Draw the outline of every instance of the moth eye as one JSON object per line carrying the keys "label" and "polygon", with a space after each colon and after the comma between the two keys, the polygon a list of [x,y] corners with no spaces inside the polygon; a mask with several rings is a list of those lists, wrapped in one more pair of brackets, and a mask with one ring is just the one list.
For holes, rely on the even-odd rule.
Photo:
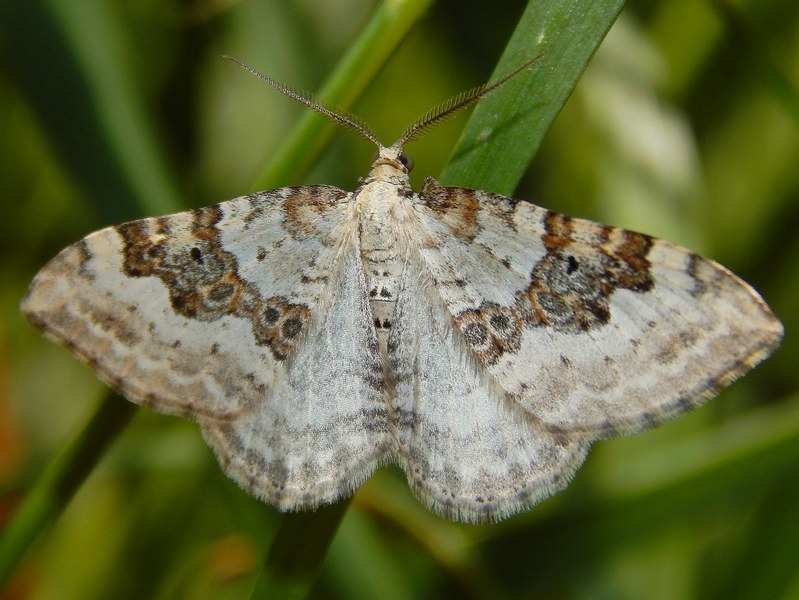
{"label": "moth eye", "polygon": [[401,163],[405,166],[407,171],[409,172],[413,169],[414,163],[412,157],[404,152],[402,152],[398,158]]}

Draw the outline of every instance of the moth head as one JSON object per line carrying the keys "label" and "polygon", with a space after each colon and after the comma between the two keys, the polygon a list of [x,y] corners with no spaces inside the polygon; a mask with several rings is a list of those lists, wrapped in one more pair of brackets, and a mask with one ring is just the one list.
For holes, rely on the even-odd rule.
{"label": "moth head", "polygon": [[403,151],[401,147],[389,146],[391,147],[380,146],[377,153],[372,158],[372,164],[369,175],[364,181],[365,182],[376,180],[402,182],[407,182],[408,174],[413,166],[412,158]]}
{"label": "moth head", "polygon": [[373,165],[378,161],[382,159],[396,164],[397,168],[403,170],[405,174],[410,173],[414,166],[414,158],[400,147],[392,146],[388,147],[380,146],[378,151],[373,154],[371,158]]}

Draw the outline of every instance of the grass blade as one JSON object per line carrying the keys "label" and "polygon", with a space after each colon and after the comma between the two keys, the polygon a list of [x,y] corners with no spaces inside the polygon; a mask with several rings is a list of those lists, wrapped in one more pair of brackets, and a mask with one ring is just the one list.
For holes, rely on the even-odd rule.
{"label": "grass blade", "polygon": [[3,588],[28,549],[40,533],[56,519],[114,440],[124,429],[135,413],[136,406],[109,392],[97,411],[83,430],[69,443],[65,446],[63,451],[49,466],[29,492],[0,537],[0,588]]}
{"label": "grass blade", "polygon": [[[348,110],[365,89],[398,46],[404,37],[431,4],[433,0],[387,0],[381,4],[359,37],[350,48],[317,95],[329,105]],[[336,129],[333,123],[316,113],[308,110],[276,156],[272,158],[255,185],[255,189],[270,189],[297,182],[312,166]]]}
{"label": "grass blade", "polygon": [[478,104],[441,179],[444,184],[484,189],[507,195],[512,194],[555,118],[565,103],[594,52],[623,7],[623,0],[548,0],[529,3],[495,71],[493,79],[497,79],[538,54],[544,54],[527,72],[521,73]]}

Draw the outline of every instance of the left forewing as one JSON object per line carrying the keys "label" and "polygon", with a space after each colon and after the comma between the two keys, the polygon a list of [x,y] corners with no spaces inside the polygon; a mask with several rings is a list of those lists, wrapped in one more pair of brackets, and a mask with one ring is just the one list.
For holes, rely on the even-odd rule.
{"label": "left forewing", "polygon": [[49,337],[66,346],[94,369],[103,380],[131,400],[167,413],[199,417],[226,418],[236,415],[243,407],[266,396],[303,337],[320,305],[326,305],[327,278],[338,254],[350,204],[346,193],[333,187],[311,186],[262,192],[209,207],[162,217],[138,220],[100,230],[63,250],[36,275],[21,306],[23,313]]}
{"label": "left forewing", "polygon": [[262,192],[202,209],[132,222],[98,231],[64,250],[37,274],[21,307],[28,318],[53,339],[67,346],[128,400],[168,413],[185,415],[198,422],[226,472],[247,490],[282,509],[311,508],[349,493],[369,475],[389,452],[382,373],[359,252],[351,194],[329,186],[303,186]]}

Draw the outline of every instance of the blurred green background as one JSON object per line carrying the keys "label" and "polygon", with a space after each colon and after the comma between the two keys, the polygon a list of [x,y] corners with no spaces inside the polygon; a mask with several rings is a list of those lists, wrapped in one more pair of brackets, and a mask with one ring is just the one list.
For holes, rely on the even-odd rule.
{"label": "blurred green background", "polygon": [[[513,195],[556,210],[667,238],[720,261],[758,288],[787,327],[785,341],[772,358],[703,407],[652,432],[597,444],[569,489],[528,512],[491,526],[460,526],[434,516],[415,501],[398,469],[383,469],[357,492],[323,565],[313,598],[799,598],[799,343],[792,334],[799,324],[799,4],[794,0],[654,0],[627,3]],[[8,521],[46,466],[93,414],[106,391],[89,370],[22,320],[16,306],[33,274],[58,250],[95,229],[124,220],[210,204],[250,192],[304,110],[220,57],[226,52],[296,89],[317,90],[381,3],[370,0],[31,1],[0,0],[0,423],[0,527]],[[193,424],[141,409],[52,527],[45,530],[0,598],[247,598],[281,516],[228,482]],[[431,105],[488,79],[527,3],[444,0],[432,2],[353,108],[387,144]],[[373,147],[344,131],[337,133],[308,174],[274,184],[328,183],[352,190],[368,168]],[[416,162],[413,183],[442,171],[467,120],[465,115],[444,124],[409,148]]]}

